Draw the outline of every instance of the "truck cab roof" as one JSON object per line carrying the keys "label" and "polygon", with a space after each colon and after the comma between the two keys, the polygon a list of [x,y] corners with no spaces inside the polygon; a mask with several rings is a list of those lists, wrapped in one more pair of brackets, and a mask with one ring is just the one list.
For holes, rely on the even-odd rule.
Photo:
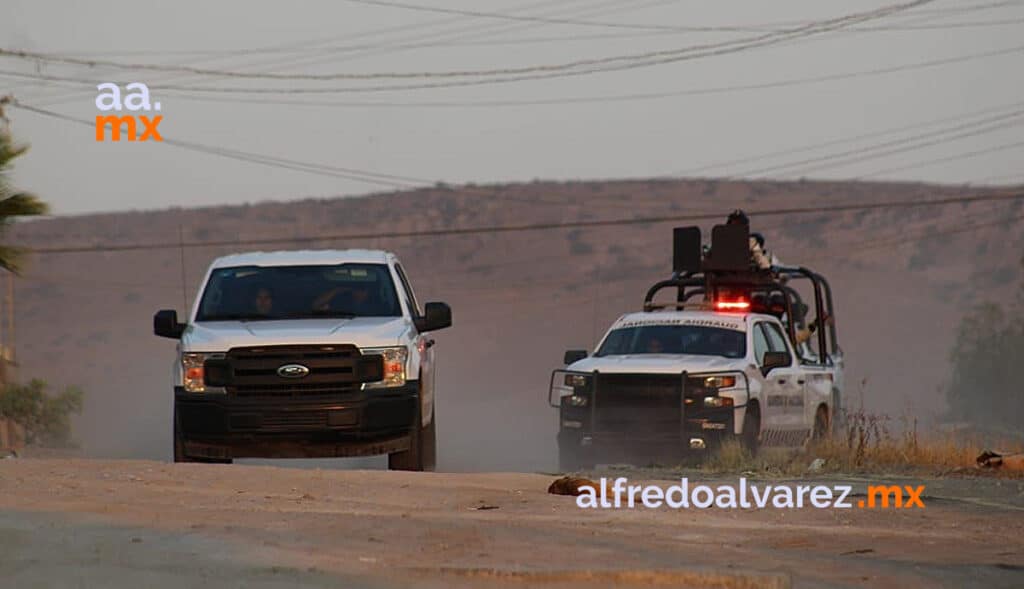
{"label": "truck cab roof", "polygon": [[384,264],[395,259],[395,254],[382,250],[352,249],[343,250],[312,250],[278,251],[265,252],[261,251],[232,254],[215,259],[211,265],[213,269],[219,268],[243,266],[283,266],[306,265],[331,265],[347,263],[369,263]]}

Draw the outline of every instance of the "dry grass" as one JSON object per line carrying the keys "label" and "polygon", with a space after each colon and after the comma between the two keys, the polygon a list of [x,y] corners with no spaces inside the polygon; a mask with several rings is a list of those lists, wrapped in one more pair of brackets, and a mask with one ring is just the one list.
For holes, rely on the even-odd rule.
{"label": "dry grass", "polygon": [[892,427],[897,421],[886,416],[862,413],[851,413],[830,438],[798,449],[764,448],[754,457],[735,441],[727,441],[703,463],[702,470],[718,473],[740,473],[745,472],[781,476],[796,476],[810,472],[815,459],[823,460],[813,472],[820,473],[915,475],[992,475],[1024,478],[1024,473],[975,468],[975,460],[982,450],[993,447],[1004,452],[1021,452],[1024,448],[1020,440],[998,439],[982,435],[921,435],[915,420],[899,419],[899,428]]}

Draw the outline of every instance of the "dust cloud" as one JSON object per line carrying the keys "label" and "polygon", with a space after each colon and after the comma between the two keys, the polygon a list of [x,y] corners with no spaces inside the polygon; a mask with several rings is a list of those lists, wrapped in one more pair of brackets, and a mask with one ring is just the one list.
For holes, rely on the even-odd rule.
{"label": "dust cloud", "polygon": [[[437,334],[439,469],[454,471],[544,471],[556,468],[557,411],[547,406],[547,381],[567,348],[592,348],[609,323],[622,313],[640,308],[645,288],[670,272],[671,223],[423,239],[331,240],[302,247],[366,247],[391,249],[402,259],[421,301],[444,300],[454,308],[454,328]],[[961,233],[945,239],[941,263],[928,253],[928,245],[906,239],[955,228],[965,214],[978,215],[976,210],[917,209],[901,213],[869,212],[787,219],[751,220],[783,261],[811,266],[832,281],[840,342],[847,356],[846,405],[881,413],[937,419],[944,409],[941,387],[948,377],[948,355],[959,318],[974,303],[1007,295],[1017,281],[1002,276],[1016,273],[1016,260],[990,255],[975,261],[971,253],[1000,243],[993,251],[1021,251],[1021,235],[1007,239],[996,230]],[[41,377],[55,387],[74,384],[85,390],[85,411],[73,424],[84,454],[96,457],[170,459],[174,342],[151,335],[152,313],[161,308],[176,308],[182,315],[212,258],[246,248],[199,247],[33,256],[27,274],[16,282],[19,378]],[[374,219],[394,210],[429,211],[392,224],[390,228],[458,227],[696,212],[743,207],[753,210],[796,204],[855,202],[864,187],[834,183],[636,182],[515,185],[492,199],[445,189],[373,197],[51,219],[19,224],[12,233],[17,243],[32,246],[102,243],[177,242],[179,226],[188,241],[203,241],[227,234],[250,237],[372,231]],[[295,466],[384,468],[385,460],[375,459],[283,462]],[[906,198],[916,193],[911,185],[876,185],[874,200]],[[931,191],[955,194],[957,189],[932,187]],[[279,225],[284,214],[290,219],[287,230]],[[413,198],[418,207],[402,206]]]}

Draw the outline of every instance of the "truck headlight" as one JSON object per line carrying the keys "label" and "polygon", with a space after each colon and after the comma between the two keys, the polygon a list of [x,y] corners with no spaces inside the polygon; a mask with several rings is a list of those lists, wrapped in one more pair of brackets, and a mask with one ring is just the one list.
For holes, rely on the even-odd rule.
{"label": "truck headlight", "polygon": [[703,403],[705,407],[712,408],[730,407],[733,406],[733,399],[728,397],[708,396],[703,398]]}
{"label": "truck headlight", "polygon": [[381,388],[402,386],[406,384],[406,369],[408,357],[408,349],[402,345],[397,347],[371,348],[361,350],[363,354],[375,354],[383,356],[383,380],[363,384],[363,388]]}
{"label": "truck headlight", "polygon": [[572,407],[586,407],[588,404],[588,396],[575,394],[565,397],[565,399],[567,404]]}
{"label": "truck headlight", "polygon": [[578,391],[587,391],[591,385],[592,376],[588,374],[568,373],[564,375],[564,383],[565,387]]}
{"label": "truck headlight", "polygon": [[225,353],[202,353],[190,352],[181,354],[183,383],[183,387],[186,392],[193,393],[220,393],[222,394],[226,392],[223,387],[210,387],[205,384],[205,372],[204,365],[207,359],[224,359]]}
{"label": "truck headlight", "polygon": [[711,376],[705,377],[703,383],[705,388],[710,389],[720,389],[731,388],[736,385],[736,376],[732,375],[717,375],[715,376]]}

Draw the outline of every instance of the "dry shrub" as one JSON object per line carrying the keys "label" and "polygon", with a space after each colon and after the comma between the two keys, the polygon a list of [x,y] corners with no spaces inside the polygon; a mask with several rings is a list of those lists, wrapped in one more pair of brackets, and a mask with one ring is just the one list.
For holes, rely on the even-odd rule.
{"label": "dry shrub", "polygon": [[701,468],[707,472],[722,473],[794,476],[805,474],[816,459],[824,459],[824,464],[814,472],[822,473],[918,475],[969,474],[1000,474],[1006,476],[1024,476],[1020,473],[979,470],[975,468],[975,460],[983,449],[993,447],[1003,452],[1024,452],[1024,444],[1020,439],[998,438],[978,432],[971,434],[934,432],[924,436],[920,433],[916,419],[906,417],[896,420],[886,415],[861,412],[848,413],[830,437],[798,449],[763,447],[755,457],[734,440],[725,441],[707,457]]}
{"label": "dry shrub", "polygon": [[916,419],[902,418],[899,433],[894,434],[891,426],[893,419],[888,415],[871,414],[860,411],[848,413],[843,421],[844,425],[829,438],[811,445],[807,450],[813,457],[825,459],[825,470],[833,472],[852,472],[898,474],[909,473],[919,474],[929,472],[935,474],[972,466],[981,448],[967,441],[948,436],[920,436]]}
{"label": "dry shrub", "polygon": [[788,448],[761,448],[756,456],[752,456],[747,449],[735,440],[726,440],[716,448],[712,450],[701,466],[702,470],[715,473],[751,473],[790,476],[801,474],[806,470],[808,463],[806,456],[799,450]]}

